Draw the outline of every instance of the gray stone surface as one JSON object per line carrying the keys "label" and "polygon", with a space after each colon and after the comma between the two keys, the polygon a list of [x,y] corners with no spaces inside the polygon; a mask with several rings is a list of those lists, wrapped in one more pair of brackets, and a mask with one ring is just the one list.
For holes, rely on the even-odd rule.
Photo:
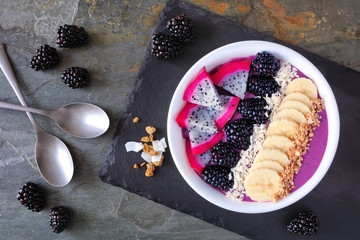
{"label": "gray stone surface", "polygon": [[[242,239],[243,237],[168,208],[120,189],[101,182],[97,176],[101,165],[105,157],[119,118],[132,88],[150,39],[156,21],[166,1],[148,1],[140,0],[132,1],[34,0],[1,0],[0,5],[0,42],[4,43],[18,80],[30,106],[47,109],[54,109],[68,103],[77,101],[94,103],[106,110],[111,119],[111,127],[107,133],[95,139],[81,139],[70,136],[60,130],[54,122],[41,116],[35,116],[44,130],[59,137],[68,145],[75,163],[75,171],[73,179],[66,187],[59,188],[50,187],[41,177],[37,169],[34,154],[36,135],[25,113],[0,109],[0,239],[193,239]],[[310,2],[305,0],[297,1],[222,1],[192,0],[195,4],[262,32],[272,35],[281,40],[295,44],[317,54],[360,71],[360,56],[356,53],[360,42],[359,17],[359,5],[356,0],[346,2],[325,0]],[[57,26],[74,23],[85,27],[91,39],[87,45],[74,49],[59,49],[61,61],[58,66],[50,70],[36,72],[29,67],[29,60],[39,46],[46,43],[55,46],[56,32]],[[40,184],[45,192],[47,201],[45,209],[40,213],[34,213],[21,206],[15,198],[18,188],[28,181]],[[87,68],[91,75],[91,83],[87,88],[74,90],[67,87],[60,79],[61,72],[66,68],[75,65]],[[48,224],[48,212],[50,208],[59,205],[70,207],[72,214],[72,221],[67,230],[58,235],[52,233]],[[0,100],[20,104],[4,76],[0,72]]]}

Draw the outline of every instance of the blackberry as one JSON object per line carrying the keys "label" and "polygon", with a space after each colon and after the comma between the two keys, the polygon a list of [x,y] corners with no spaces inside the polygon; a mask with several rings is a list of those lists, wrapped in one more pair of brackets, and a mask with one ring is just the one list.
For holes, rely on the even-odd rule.
{"label": "blackberry", "polygon": [[44,205],[44,200],[40,190],[39,186],[31,182],[27,182],[26,184],[21,187],[18,191],[17,198],[20,202],[21,205],[23,205],[34,212],[39,212],[43,209]]}
{"label": "blackberry", "polygon": [[266,109],[267,104],[265,99],[263,98],[249,98],[240,101],[238,106],[237,109],[241,114],[244,118],[248,119],[257,124],[262,124],[266,122],[271,112],[270,110]]}
{"label": "blackberry", "polygon": [[271,54],[265,51],[257,53],[256,58],[252,60],[252,62],[251,66],[252,70],[260,75],[270,76],[274,77],[279,70],[280,68],[280,64],[275,57]]}
{"label": "blackberry", "polygon": [[173,37],[159,32],[152,35],[152,42],[151,55],[155,56],[160,59],[164,59],[166,60],[173,59],[178,57],[182,54],[183,50],[183,47],[180,42]]}
{"label": "blackberry", "polygon": [[267,95],[270,97],[272,94],[277,92],[280,88],[279,84],[278,84],[274,78],[270,76],[258,75],[252,75],[248,81],[248,91],[252,93],[257,96],[265,97]]}
{"label": "blackberry", "polygon": [[221,191],[226,191],[232,188],[233,184],[234,184],[233,177],[232,177],[230,181],[229,175],[232,174],[230,168],[227,168],[222,166],[212,165],[207,165],[202,171],[202,177],[205,182],[220,190]]}
{"label": "blackberry", "polygon": [[226,126],[225,129],[227,142],[234,147],[241,150],[246,150],[250,145],[250,136],[252,135],[253,131],[253,125],[251,121],[243,118],[244,119],[238,119]]}
{"label": "blackberry", "polygon": [[63,82],[70,87],[74,89],[77,88],[82,88],[88,84],[89,80],[89,75],[87,70],[83,68],[80,68],[76,66],[77,67],[71,67],[66,69],[61,76]]}
{"label": "blackberry", "polygon": [[287,227],[287,230],[293,233],[301,235],[312,235],[317,233],[319,229],[319,218],[316,216],[310,211],[305,211],[307,212],[301,212],[299,213],[297,218],[293,219]]}
{"label": "blackberry", "polygon": [[219,165],[230,168],[235,167],[240,158],[240,156],[238,152],[233,149],[230,145],[224,142],[220,141],[220,142],[213,147],[212,147],[210,152],[211,160],[215,165]]}
{"label": "blackberry", "polygon": [[167,21],[167,27],[173,36],[178,39],[181,43],[188,44],[189,44],[194,40],[195,36],[195,34],[193,30],[193,25],[191,20],[184,14],[181,14]]}
{"label": "blackberry", "polygon": [[67,48],[71,48],[76,47],[82,45],[87,41],[88,37],[83,27],[78,27],[75,25],[68,25],[64,25],[59,27],[59,28],[57,32],[57,39],[56,43],[58,44],[60,48],[64,47]]}
{"label": "blackberry", "polygon": [[69,213],[67,209],[65,207],[61,206],[59,207],[55,207],[50,210],[49,218],[50,226],[51,227],[53,232],[58,233],[62,232],[66,227],[68,223],[69,219]]}
{"label": "blackberry", "polygon": [[43,69],[47,69],[57,64],[59,58],[56,49],[51,47],[50,46],[46,44],[37,49],[35,56],[32,57],[30,61],[30,67],[34,69],[37,71]]}

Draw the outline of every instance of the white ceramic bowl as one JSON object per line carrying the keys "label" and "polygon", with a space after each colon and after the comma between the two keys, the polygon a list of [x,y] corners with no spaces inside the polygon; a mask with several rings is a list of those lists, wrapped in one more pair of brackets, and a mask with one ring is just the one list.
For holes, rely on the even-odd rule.
{"label": "white ceramic bowl", "polygon": [[[201,196],[212,203],[220,207],[237,212],[248,213],[260,213],[272,211],[285,207],[299,200],[306,195],[321,181],[331,164],[337,148],[339,138],[340,124],[339,114],[337,104],[333,93],[325,78],[315,66],[303,56],[293,50],[278,44],[262,41],[244,41],[226,45],[215,50],[207,54],[193,65],[181,80],[174,94],[170,105],[167,122],[168,141],[173,159],[181,175],[192,188]],[[180,109],[184,106],[183,95],[187,86],[196,76],[199,71],[205,66],[208,71],[219,65],[227,62],[235,58],[252,56],[261,51],[270,51],[276,58],[286,60],[296,67],[307,76],[314,81],[318,88],[320,96],[324,99],[328,120],[328,133],[327,146],[322,160],[318,168],[314,174],[305,184],[285,198],[276,203],[265,202],[261,203],[257,202],[240,202],[229,199],[206,183],[200,178],[190,166],[186,156],[185,145],[185,141],[182,136],[181,128],[177,124],[175,119]]]}

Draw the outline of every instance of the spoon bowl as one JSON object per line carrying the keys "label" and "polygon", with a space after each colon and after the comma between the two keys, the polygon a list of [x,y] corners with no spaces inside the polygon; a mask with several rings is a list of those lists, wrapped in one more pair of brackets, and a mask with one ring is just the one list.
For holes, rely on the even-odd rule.
{"label": "spoon bowl", "polygon": [[35,150],[36,154],[37,164],[41,174],[46,181],[50,184],[56,187],[61,187],[67,185],[71,180],[73,175],[74,169],[72,158],[66,146],[60,139],[41,130],[37,134],[37,141]]}
{"label": "spoon bowl", "polygon": [[52,111],[48,111],[49,115],[48,116],[55,120],[62,129],[68,133],[74,136],[82,138],[94,138],[99,136],[106,132],[109,127],[110,123],[109,119],[106,113],[99,107],[95,105],[86,103],[71,103],[60,108]]}

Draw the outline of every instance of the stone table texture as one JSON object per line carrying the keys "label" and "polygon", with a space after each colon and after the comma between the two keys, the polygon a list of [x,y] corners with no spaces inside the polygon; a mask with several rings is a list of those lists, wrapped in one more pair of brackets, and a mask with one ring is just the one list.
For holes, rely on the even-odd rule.
{"label": "stone table texture", "polygon": [[[60,130],[53,121],[41,116],[35,116],[42,127],[48,132],[57,136],[66,143],[73,156],[75,168],[74,177],[66,187],[56,188],[49,185],[42,179],[37,169],[34,153],[36,137],[32,126],[26,115],[22,112],[0,109],[0,239],[158,239],[244,239],[246,238],[204,222],[102,182],[98,177],[98,172],[105,158],[119,119],[130,94],[143,58],[149,45],[155,24],[166,1],[142,0],[126,1],[68,0],[1,0],[0,5],[0,42],[6,44],[6,49],[18,80],[30,106],[45,109],[54,109],[71,102],[89,102],[101,107],[110,115],[111,125],[107,133],[95,139],[81,139],[70,136]],[[358,52],[360,45],[360,8],[358,2],[354,0],[349,1],[265,0],[212,1],[206,0],[190,0],[193,4],[284,41],[301,47],[309,51],[359,71],[360,67],[360,56]],[[50,70],[36,72],[29,67],[29,61],[39,46],[44,44],[55,45],[57,27],[63,24],[74,24],[85,27],[91,40],[84,46],[73,49],[59,49],[60,63]],[[44,190],[46,201],[45,209],[39,213],[32,212],[21,206],[16,199],[17,190],[29,180],[40,185]],[[87,67],[91,76],[91,83],[85,89],[71,89],[61,82],[60,76],[63,70],[72,66]],[[71,209],[72,219],[67,229],[60,234],[53,233],[49,227],[48,214],[51,207],[62,205]],[[3,74],[0,72],[0,100],[20,104]]]}

